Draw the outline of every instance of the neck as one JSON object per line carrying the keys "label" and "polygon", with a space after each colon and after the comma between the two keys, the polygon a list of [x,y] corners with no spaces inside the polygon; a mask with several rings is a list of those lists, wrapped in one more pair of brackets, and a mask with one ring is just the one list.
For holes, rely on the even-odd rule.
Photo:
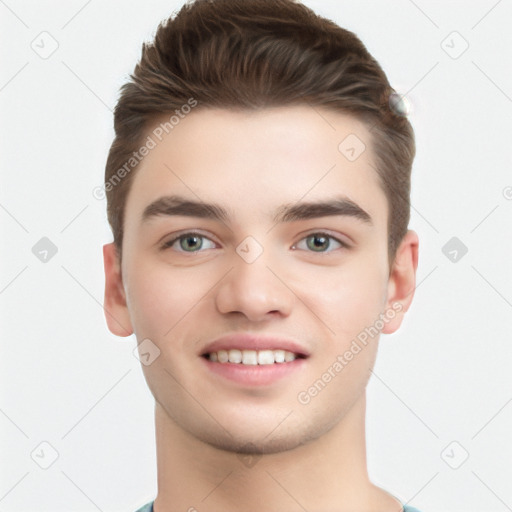
{"label": "neck", "polygon": [[[258,456],[243,455],[221,450],[192,436],[177,425],[157,402],[155,408],[158,484],[158,494],[154,504],[155,512],[195,511],[200,512],[261,512],[281,512],[285,510],[359,511],[376,510],[379,505],[380,510],[398,512],[401,508],[395,499],[392,508],[389,494],[385,496],[369,480],[367,472],[365,438],[365,397],[364,392],[343,420],[322,436],[294,449],[283,452]],[[385,500],[388,508],[381,508]]]}

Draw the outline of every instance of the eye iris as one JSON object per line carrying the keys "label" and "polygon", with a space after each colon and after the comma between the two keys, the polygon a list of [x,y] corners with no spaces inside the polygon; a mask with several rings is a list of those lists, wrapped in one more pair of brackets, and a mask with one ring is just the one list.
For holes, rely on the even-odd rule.
{"label": "eye iris", "polygon": [[[315,251],[319,248],[321,249],[324,248],[328,248],[329,246],[329,238],[325,236],[321,235],[313,235],[307,238],[308,241],[307,244],[309,248]],[[311,243],[309,242],[314,241]]]}
{"label": "eye iris", "polygon": [[[192,235],[193,236],[188,236],[181,239],[180,241],[180,245],[182,249],[186,251],[191,252],[195,249],[201,248],[202,244],[202,238],[198,236]],[[199,246],[197,247],[187,247],[185,244],[189,242],[192,241],[192,245],[196,244]]]}

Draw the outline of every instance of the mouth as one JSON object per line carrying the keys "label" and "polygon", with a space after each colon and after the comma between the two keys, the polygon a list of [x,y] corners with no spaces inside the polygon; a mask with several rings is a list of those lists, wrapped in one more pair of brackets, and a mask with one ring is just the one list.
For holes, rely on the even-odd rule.
{"label": "mouth", "polygon": [[267,365],[277,365],[290,363],[298,359],[304,359],[308,356],[304,354],[282,349],[272,349],[254,350],[234,348],[208,352],[201,356],[213,363],[228,364],[232,364],[248,366]]}
{"label": "mouth", "polygon": [[218,339],[204,347],[202,353],[199,354],[208,378],[212,378],[215,383],[224,385],[228,383],[243,388],[267,387],[276,384],[285,378],[289,378],[304,368],[310,355],[305,346],[295,340],[274,336],[257,336],[247,333],[235,333]]}

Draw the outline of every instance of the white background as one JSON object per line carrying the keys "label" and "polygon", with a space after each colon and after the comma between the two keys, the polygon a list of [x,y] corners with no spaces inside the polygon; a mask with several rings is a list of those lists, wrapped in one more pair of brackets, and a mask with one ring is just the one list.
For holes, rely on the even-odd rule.
{"label": "white background", "polygon": [[[156,496],[156,462],[153,423],[153,400],[145,384],[138,360],[132,355],[136,338],[118,338],[108,332],[102,312],[104,278],[101,245],[111,241],[103,200],[94,199],[91,191],[102,183],[107,152],[113,138],[112,113],[120,87],[138,60],[142,42],[151,38],[158,23],[180,7],[182,1],[0,0],[0,49],[1,167],[0,214],[1,237],[0,300],[1,313],[0,402],[0,512],[43,511],[132,511]],[[371,478],[403,501],[426,511],[497,512],[512,510],[512,381],[510,367],[512,360],[512,174],[511,170],[512,72],[512,6],[510,1],[483,0],[461,1],[394,0],[385,2],[309,0],[304,3],[359,35],[387,73],[393,86],[410,100],[418,150],[413,172],[411,228],[418,232],[421,244],[417,294],[400,332],[382,337],[378,363],[369,386],[368,455]],[[47,237],[59,248],[57,254],[44,264],[31,251],[40,238]],[[443,254],[442,247],[455,235],[468,247],[468,253],[454,263]],[[58,42],[58,49],[45,60],[32,49],[45,30]],[[35,463],[49,461],[53,450],[41,442],[48,442],[59,457],[47,470]]]}

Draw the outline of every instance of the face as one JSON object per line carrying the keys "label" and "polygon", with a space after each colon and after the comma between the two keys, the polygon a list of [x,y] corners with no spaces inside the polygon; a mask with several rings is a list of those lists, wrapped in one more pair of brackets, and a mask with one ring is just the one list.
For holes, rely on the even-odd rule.
{"label": "face", "polygon": [[[378,336],[374,330],[389,332],[398,326],[391,316],[390,290],[395,289],[390,280],[388,256],[387,200],[379,184],[368,131],[363,124],[349,116],[332,111],[301,106],[257,111],[195,110],[186,117],[140,162],[126,202],[120,300],[108,299],[114,316],[133,329],[138,341],[159,356],[143,368],[148,385],[171,422],[200,440],[226,450],[243,451],[248,445],[264,453],[290,449],[317,438],[339,424],[364,391],[376,356]],[[215,204],[216,208],[201,208],[182,201]],[[113,266],[107,279],[115,280]]]}

